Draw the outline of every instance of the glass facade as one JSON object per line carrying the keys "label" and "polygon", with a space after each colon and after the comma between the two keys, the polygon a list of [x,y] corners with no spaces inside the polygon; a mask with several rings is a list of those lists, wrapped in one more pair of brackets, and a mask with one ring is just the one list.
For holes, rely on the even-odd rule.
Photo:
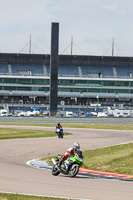
{"label": "glass facade", "polygon": [[[113,93],[117,94],[120,93],[124,93],[133,94],[133,80],[130,79],[126,81],[120,80],[113,79],[115,80],[110,79],[112,80],[101,79],[99,80],[84,79],[84,80],[79,78],[77,79],[71,79],[67,78],[63,79],[59,78],[58,81],[58,91],[63,92],[78,92],[83,93],[87,92],[87,93],[91,92],[96,93]],[[50,79],[48,78],[32,78],[34,77],[28,78],[8,78],[2,77],[4,78],[0,78],[0,90],[6,90],[13,91],[11,90],[26,91],[42,91],[47,92],[49,91],[50,83]]]}
{"label": "glass facade", "polygon": [[50,83],[49,79],[37,79],[29,78],[31,79],[27,78],[29,79],[25,78],[0,78],[0,84],[4,84],[2,85],[6,84],[10,84],[23,85],[49,85],[49,81]]}

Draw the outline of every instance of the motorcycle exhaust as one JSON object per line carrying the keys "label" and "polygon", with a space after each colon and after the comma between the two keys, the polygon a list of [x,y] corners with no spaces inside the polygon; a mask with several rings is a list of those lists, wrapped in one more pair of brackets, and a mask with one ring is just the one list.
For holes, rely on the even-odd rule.
{"label": "motorcycle exhaust", "polygon": [[54,165],[56,164],[56,162],[54,158],[51,159]]}

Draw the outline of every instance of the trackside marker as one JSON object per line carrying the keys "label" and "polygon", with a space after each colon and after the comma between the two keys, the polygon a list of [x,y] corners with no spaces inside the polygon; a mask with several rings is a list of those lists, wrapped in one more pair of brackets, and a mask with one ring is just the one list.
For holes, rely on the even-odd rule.
{"label": "trackside marker", "polygon": [[111,177],[123,179],[133,179],[133,175],[127,175],[123,174],[113,173],[101,171],[97,171],[89,169],[81,168],[80,167],[79,172],[88,173],[86,174],[100,175],[108,177]]}

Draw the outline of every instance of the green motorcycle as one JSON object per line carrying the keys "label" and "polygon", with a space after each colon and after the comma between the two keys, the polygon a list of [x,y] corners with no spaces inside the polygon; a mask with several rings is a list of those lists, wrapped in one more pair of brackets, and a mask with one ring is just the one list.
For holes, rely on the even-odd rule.
{"label": "green motorcycle", "polygon": [[52,169],[52,175],[56,176],[60,174],[61,173],[67,175],[71,176],[69,177],[74,177],[78,174],[79,170],[79,169],[83,164],[84,161],[83,160],[82,152],[78,153],[75,153],[74,157],[73,155],[71,155],[63,162],[62,163],[60,167],[59,166],[59,161],[60,161],[62,156],[59,153],[57,158],[56,156],[56,159],[52,158],[52,161],[54,165]]}

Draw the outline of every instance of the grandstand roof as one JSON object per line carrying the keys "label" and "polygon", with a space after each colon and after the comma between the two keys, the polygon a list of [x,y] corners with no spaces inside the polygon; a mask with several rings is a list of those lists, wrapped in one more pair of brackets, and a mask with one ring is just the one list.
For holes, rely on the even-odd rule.
{"label": "grandstand roof", "polygon": [[[124,65],[130,66],[128,65],[133,66],[133,57],[126,57],[108,56],[95,56],[87,55],[89,56],[75,55],[59,55],[59,64],[73,64],[86,65],[100,65],[105,66],[110,65],[126,66]],[[30,54],[6,53],[0,53],[0,63],[43,63],[50,64],[50,55],[48,54]]]}

